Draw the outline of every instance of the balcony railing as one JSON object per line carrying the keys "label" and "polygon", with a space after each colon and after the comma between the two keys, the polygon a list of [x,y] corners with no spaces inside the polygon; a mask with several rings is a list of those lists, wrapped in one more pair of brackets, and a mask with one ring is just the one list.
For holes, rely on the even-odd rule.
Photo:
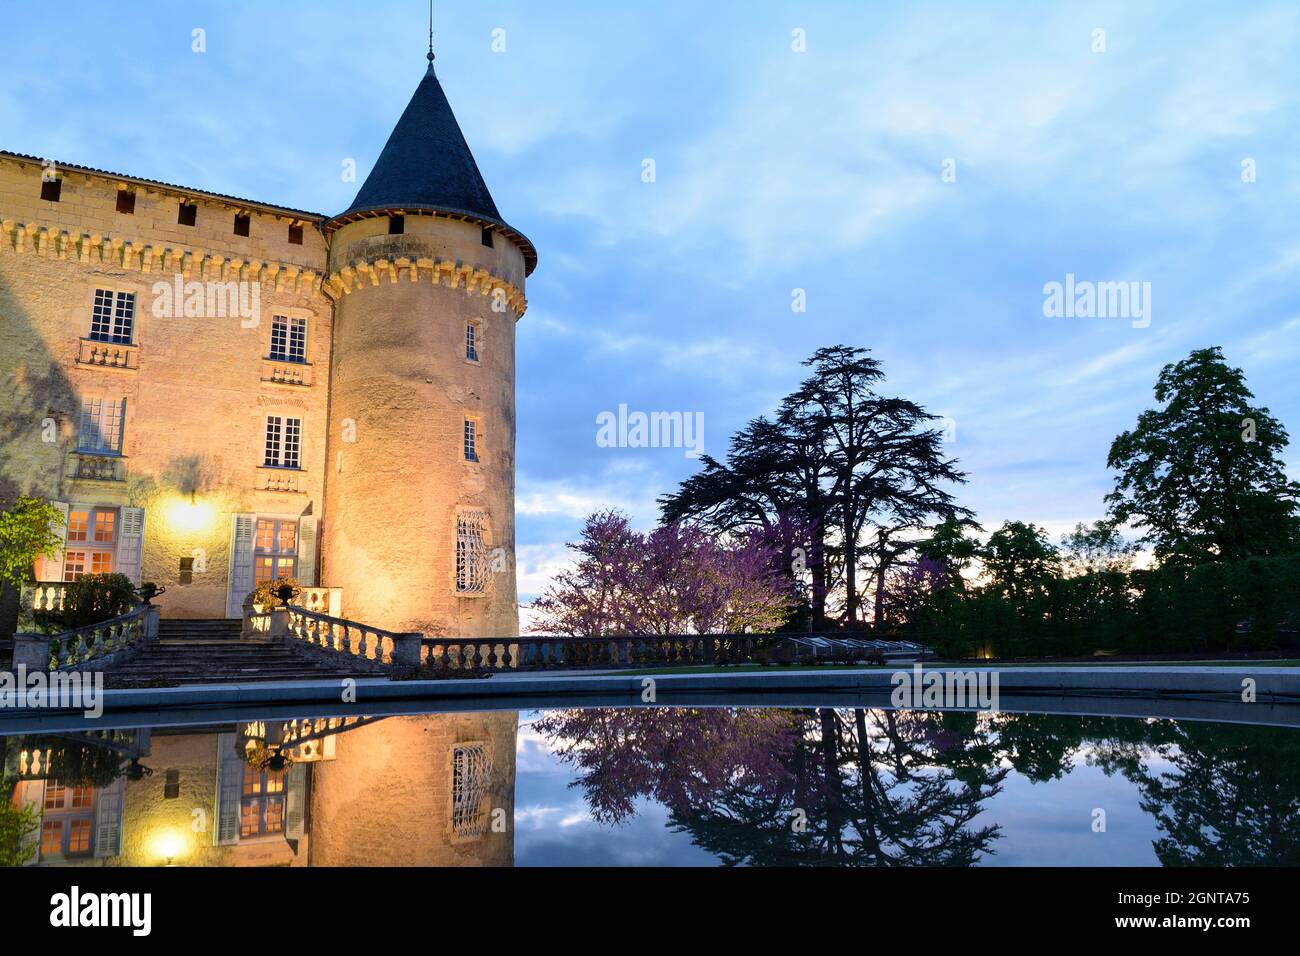
{"label": "balcony railing", "polygon": [[78,365],[129,371],[138,368],[139,348],[136,344],[108,342],[83,337],[79,342]]}
{"label": "balcony railing", "polygon": [[280,359],[266,358],[262,360],[262,369],[261,380],[270,383],[300,386],[310,386],[314,384],[314,369],[311,364]]}
{"label": "balcony railing", "polygon": [[77,451],[70,456],[69,477],[79,480],[111,481],[118,482],[125,480],[125,460],[119,455]]}

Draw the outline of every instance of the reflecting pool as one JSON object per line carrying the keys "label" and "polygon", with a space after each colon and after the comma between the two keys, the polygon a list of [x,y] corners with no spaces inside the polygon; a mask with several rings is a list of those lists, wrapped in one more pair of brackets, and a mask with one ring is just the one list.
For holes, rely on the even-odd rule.
{"label": "reflecting pool", "polygon": [[420,866],[695,866],[1300,865],[1300,731],[1290,728],[1161,719],[850,708],[653,708],[648,707],[242,720],[183,725],[4,736],[4,812],[31,832],[0,854],[35,865],[108,866]]}

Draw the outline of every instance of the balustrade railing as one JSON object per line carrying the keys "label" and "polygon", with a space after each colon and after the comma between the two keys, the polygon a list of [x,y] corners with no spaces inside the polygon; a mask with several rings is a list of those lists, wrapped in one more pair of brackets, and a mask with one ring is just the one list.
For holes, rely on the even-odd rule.
{"label": "balustrade railing", "polygon": [[458,670],[539,670],[569,668],[624,668],[670,665],[709,665],[766,662],[765,650],[781,639],[771,635],[647,635],[612,637],[537,637],[466,639],[427,637],[422,640],[421,662],[437,669]]}
{"label": "balustrade railing", "polygon": [[345,619],[334,617],[291,604],[286,610],[287,618],[284,636],[291,642],[298,642],[307,647],[350,656],[374,670],[387,670],[394,662],[394,651],[398,643],[408,636]]}
{"label": "balustrade railing", "polygon": [[[49,670],[80,670],[106,663],[109,657],[142,644],[152,633],[156,635],[157,606],[140,605],[126,614],[112,619],[53,635],[18,634],[15,638],[15,665],[21,661],[29,666],[43,666]],[[23,644],[23,652],[19,651],[19,644]],[[42,644],[46,652],[41,653]]]}
{"label": "balustrade railing", "polygon": [[47,611],[62,610],[67,584],[63,582],[36,582],[22,587],[20,611],[25,614],[38,611]]}

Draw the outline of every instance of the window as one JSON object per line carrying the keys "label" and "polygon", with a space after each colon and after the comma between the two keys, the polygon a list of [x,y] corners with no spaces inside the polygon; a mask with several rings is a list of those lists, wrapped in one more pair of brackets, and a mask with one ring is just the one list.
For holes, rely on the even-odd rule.
{"label": "window", "polygon": [[120,189],[117,196],[116,212],[133,216],[135,209],[136,193],[132,190]]}
{"label": "window", "polygon": [[186,226],[196,226],[197,204],[182,202],[179,204],[178,217],[178,224]]}
{"label": "window", "polygon": [[465,460],[475,462],[479,461],[477,450],[477,421],[467,417],[464,421],[464,434],[463,439]]}
{"label": "window", "polygon": [[254,563],[255,583],[260,583],[282,577],[296,578],[296,566],[298,521],[291,518],[258,517],[257,521],[254,550]]}
{"label": "window", "polygon": [[164,793],[164,799],[178,799],[180,790],[180,771],[177,769],[168,769],[165,774]]}
{"label": "window", "polygon": [[467,322],[466,327],[466,359],[473,362],[479,362],[478,346],[479,332],[478,323],[474,322]]}
{"label": "window", "polygon": [[129,344],[132,340],[135,305],[135,293],[101,289],[96,289],[92,311],[92,323],[89,337],[93,340]]}
{"label": "window", "polygon": [[487,581],[487,558],[485,538],[487,523],[487,513],[479,511],[461,513],[457,518],[456,551],[456,591],[460,593],[485,593]]}
{"label": "window", "polygon": [[258,770],[245,766],[240,808],[240,838],[275,834],[283,831],[284,805],[284,772]]}
{"label": "window", "polygon": [[485,746],[476,744],[453,747],[452,756],[452,822],[454,835],[463,836],[478,836],[486,832],[487,815],[484,811],[484,799],[486,795],[490,766]]}
{"label": "window", "polygon": [[237,213],[234,218],[234,234],[243,237],[248,237],[250,234],[250,229],[251,219],[250,215]]}
{"label": "window", "polygon": [[494,236],[492,228],[484,227],[481,231],[481,244],[485,247],[492,248],[494,245]]}
{"label": "window", "polygon": [[41,199],[53,202],[59,202],[61,194],[61,179],[42,179]]}
{"label": "window", "polygon": [[64,581],[74,581],[86,573],[100,574],[111,573],[114,569],[118,513],[116,509],[74,505],[69,511],[66,528],[67,549],[64,560]]}
{"label": "window", "polygon": [[78,435],[77,450],[101,454],[119,454],[122,446],[125,399],[89,398],[83,399]]}
{"label": "window", "polygon": [[288,241],[290,244],[303,245],[303,225],[291,224],[288,228]]}
{"label": "window", "polygon": [[307,326],[307,319],[277,315],[273,317],[271,335],[270,358],[283,361],[305,363],[305,341]]}
{"label": "window", "polygon": [[302,419],[293,417],[267,416],[264,466],[298,469],[300,464]]}
{"label": "window", "polygon": [[404,233],[404,216],[389,216],[389,227],[388,232],[393,235]]}
{"label": "window", "polygon": [[41,831],[40,854],[43,859],[53,857],[83,857],[91,855],[94,812],[94,790],[89,787],[67,787],[55,779],[46,783]]}

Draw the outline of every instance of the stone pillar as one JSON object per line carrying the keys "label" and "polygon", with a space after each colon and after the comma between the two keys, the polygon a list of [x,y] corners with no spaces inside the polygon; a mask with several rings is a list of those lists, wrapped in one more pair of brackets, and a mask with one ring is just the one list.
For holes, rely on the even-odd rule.
{"label": "stone pillar", "polygon": [[49,652],[50,636],[41,634],[17,633],[14,638],[12,666],[15,671],[20,665],[25,667],[27,671],[47,671],[49,667],[50,651]]}
{"label": "stone pillar", "polygon": [[391,656],[392,662],[389,676],[395,677],[408,675],[415,672],[420,667],[420,657],[423,634],[418,632],[394,634]]}

